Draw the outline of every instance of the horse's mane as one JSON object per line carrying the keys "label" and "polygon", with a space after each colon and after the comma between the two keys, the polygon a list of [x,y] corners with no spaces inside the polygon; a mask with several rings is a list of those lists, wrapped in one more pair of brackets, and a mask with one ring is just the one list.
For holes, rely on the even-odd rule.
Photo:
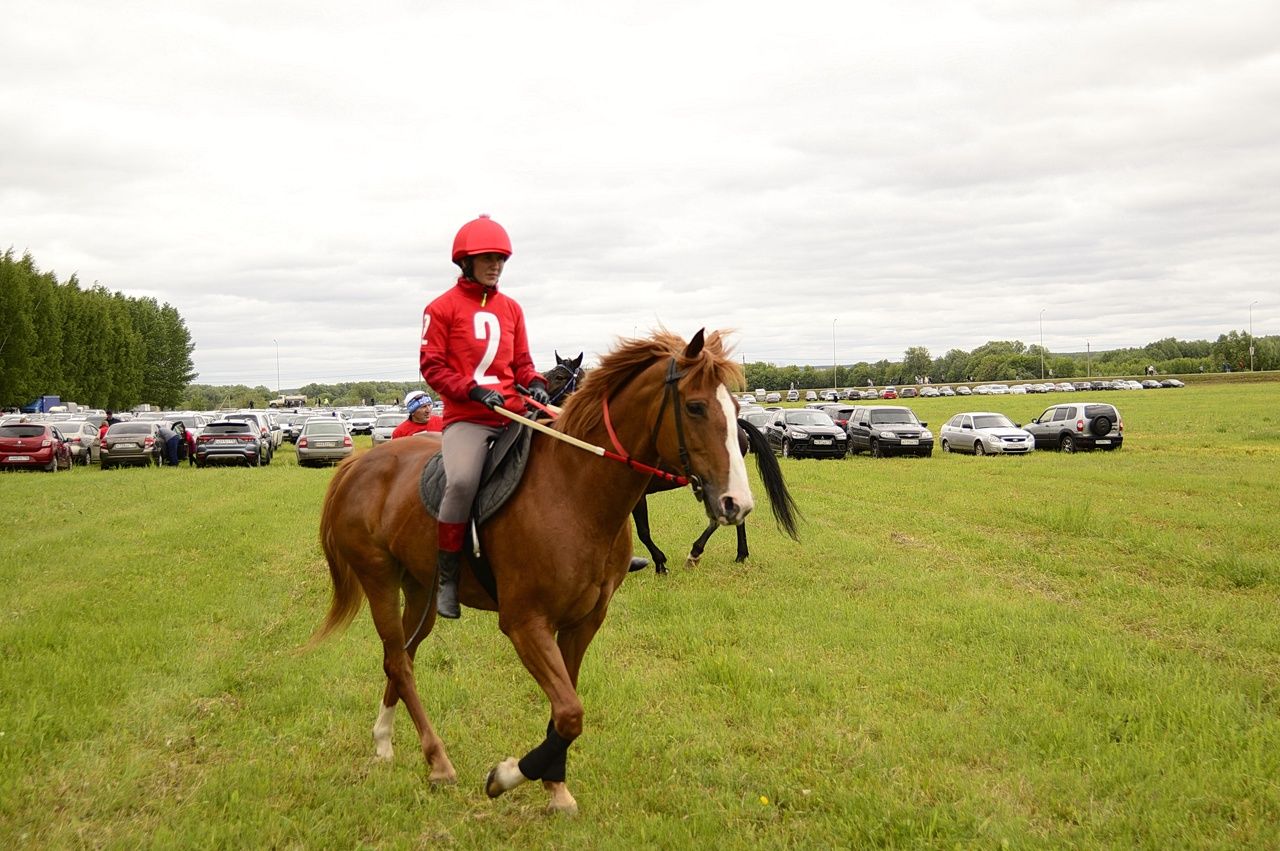
{"label": "horse's mane", "polygon": [[722,331],[707,333],[702,351],[693,358],[684,357],[688,342],[673,333],[661,329],[648,338],[620,340],[617,346],[602,358],[600,364],[587,372],[587,376],[578,390],[566,401],[563,412],[556,422],[556,429],[566,433],[583,434],[602,422],[602,399],[623,385],[656,361],[676,357],[678,369],[702,383],[725,384],[730,390],[744,387],[745,378],[742,368],[731,356]]}

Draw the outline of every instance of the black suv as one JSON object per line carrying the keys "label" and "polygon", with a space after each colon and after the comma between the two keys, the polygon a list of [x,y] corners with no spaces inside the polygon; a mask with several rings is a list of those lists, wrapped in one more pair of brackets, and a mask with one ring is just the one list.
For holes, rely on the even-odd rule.
{"label": "black suv", "polygon": [[1049,407],[1039,416],[1022,427],[1034,437],[1036,448],[1060,449],[1065,452],[1089,449],[1115,450],[1121,447],[1123,440],[1123,422],[1117,409],[1112,404],[1091,402],[1074,402]]}
{"label": "black suv", "polygon": [[782,409],[772,413],[769,420],[762,430],[772,449],[784,457],[827,457],[842,458],[846,453],[846,436],[825,412],[811,409]]}
{"label": "black suv", "polygon": [[849,415],[847,430],[849,451],[854,454],[869,451],[875,458],[898,454],[907,454],[929,457],[933,452],[934,436],[926,427],[928,422],[920,422],[910,408],[894,406],[857,406]]}

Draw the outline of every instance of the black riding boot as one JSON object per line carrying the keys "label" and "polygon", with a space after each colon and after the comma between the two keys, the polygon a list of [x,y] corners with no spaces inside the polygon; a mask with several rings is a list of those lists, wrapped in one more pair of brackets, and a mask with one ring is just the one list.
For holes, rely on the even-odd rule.
{"label": "black riding boot", "polygon": [[455,619],[460,618],[460,610],[457,594],[457,585],[460,562],[460,553],[439,549],[437,565],[438,580],[437,601],[437,612],[442,618]]}

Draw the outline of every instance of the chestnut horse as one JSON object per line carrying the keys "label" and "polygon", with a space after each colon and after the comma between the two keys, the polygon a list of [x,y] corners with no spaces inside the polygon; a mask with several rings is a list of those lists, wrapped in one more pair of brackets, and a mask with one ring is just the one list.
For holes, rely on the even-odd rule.
{"label": "chestnut horse", "polygon": [[[739,419],[739,446],[744,455],[749,451],[755,453],[759,474],[778,526],[794,540],[798,540],[797,526],[797,507],[784,481],[780,467],[764,434],[747,420]],[[656,574],[668,574],[667,557],[653,539],[649,520],[647,496],[673,489],[676,485],[655,477],[631,513],[637,536],[650,553]],[[558,403],[572,394],[585,378],[586,372],[580,367],[585,354],[581,353],[575,358],[561,358],[556,351],[556,366],[544,373],[552,403]],[[691,546],[685,562],[686,567],[696,567],[710,538],[721,525],[713,519]],[[736,524],[737,548],[735,561],[742,564],[749,556],[747,523]],[[632,571],[648,566],[643,558],[633,560]]]}
{"label": "chestnut horse", "polygon": [[[567,748],[583,731],[583,706],[575,689],[584,653],[604,619],[612,596],[627,574],[631,556],[630,512],[648,486],[654,466],[687,477],[708,516],[723,524],[740,524],[754,505],[737,439],[734,402],[728,388],[742,385],[742,370],[727,354],[720,334],[698,332],[689,343],[665,331],[647,339],[624,341],[595,368],[555,423],[556,430],[597,446],[614,446],[623,463],[535,433],[522,481],[508,502],[479,529],[480,544],[492,567],[499,598],[495,603],[469,569],[460,575],[459,598],[466,606],[498,611],[498,625],[552,705],[545,739],[520,759],[510,757],[493,766],[485,782],[485,793],[494,798],[528,780],[542,779],[552,811],[576,813],[576,803],[565,785]],[[457,778],[442,741],[429,722],[416,688],[412,661],[417,647],[433,627],[437,525],[419,499],[419,479],[426,461],[440,449],[439,439],[419,436],[388,442],[344,463],[333,476],[323,507],[320,535],[334,588],[328,615],[311,640],[318,641],[349,624],[366,598],[381,641],[387,682],[373,731],[377,756],[390,759],[395,706],[402,699],[415,725],[432,783],[454,782]]]}

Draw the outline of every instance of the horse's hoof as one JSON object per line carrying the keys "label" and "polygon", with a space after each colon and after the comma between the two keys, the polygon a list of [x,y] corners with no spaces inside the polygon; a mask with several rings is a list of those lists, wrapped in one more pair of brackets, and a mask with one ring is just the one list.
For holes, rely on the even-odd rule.
{"label": "horse's hoof", "polygon": [[518,761],[514,756],[508,758],[494,766],[488,774],[485,783],[485,793],[490,798],[496,798],[528,779],[519,770]]}
{"label": "horse's hoof", "polygon": [[566,817],[576,817],[578,814],[578,806],[575,800],[570,797],[567,803],[563,803],[554,801],[549,802],[546,808],[547,813],[553,815],[558,815]]}
{"label": "horse's hoof", "polygon": [[628,572],[635,572],[643,570],[649,566],[649,560],[641,557],[635,557],[631,559]]}
{"label": "horse's hoof", "polygon": [[394,750],[390,744],[380,743],[376,747],[375,760],[379,762],[392,762],[394,755]]}
{"label": "horse's hoof", "polygon": [[441,772],[439,773],[433,772],[428,776],[429,783],[433,786],[441,786],[456,785],[457,781],[456,773],[451,769],[447,772]]}
{"label": "horse's hoof", "polygon": [[659,575],[665,576],[669,574],[669,571],[665,564],[666,563],[658,563],[655,567],[655,573]]}
{"label": "horse's hoof", "polygon": [[700,557],[695,557],[691,556],[686,559],[685,566],[688,569],[694,569],[698,567],[700,561]]}

